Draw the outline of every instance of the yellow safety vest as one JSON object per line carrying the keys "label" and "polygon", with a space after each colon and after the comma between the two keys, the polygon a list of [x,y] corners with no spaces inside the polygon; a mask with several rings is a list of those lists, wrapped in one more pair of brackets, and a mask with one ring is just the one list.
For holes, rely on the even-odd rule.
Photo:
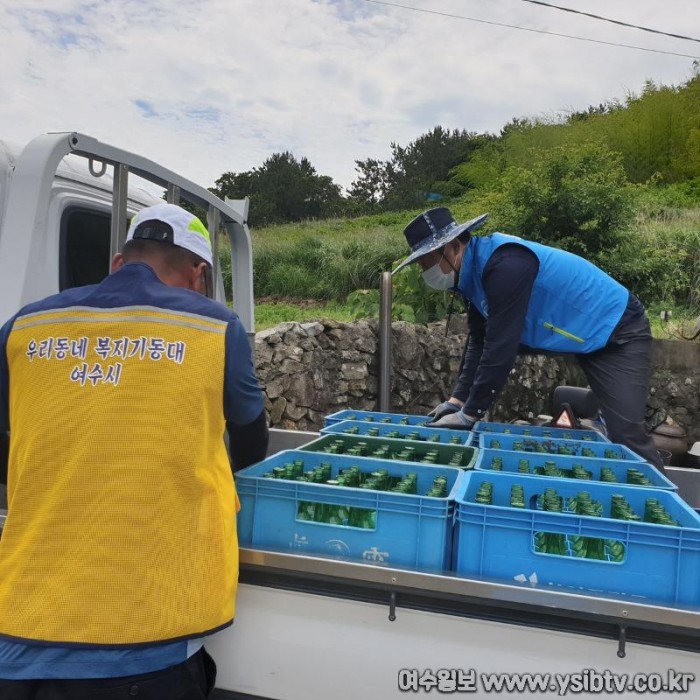
{"label": "yellow safety vest", "polygon": [[224,439],[223,399],[226,321],[151,307],[101,309],[74,307],[22,315],[15,322],[7,343],[11,440],[8,479],[8,517],[0,544],[0,635],[26,640],[93,645],[133,645],[200,636],[230,624],[233,618],[238,574],[236,519],[238,502]]}

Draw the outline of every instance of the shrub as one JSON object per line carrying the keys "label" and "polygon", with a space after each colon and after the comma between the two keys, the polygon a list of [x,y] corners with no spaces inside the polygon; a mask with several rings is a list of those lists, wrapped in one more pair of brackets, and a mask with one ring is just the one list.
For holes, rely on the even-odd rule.
{"label": "shrub", "polygon": [[222,237],[219,238],[219,249],[218,254],[220,270],[222,275],[226,298],[230,300],[232,296],[232,282],[231,259],[231,252],[229,242]]}
{"label": "shrub", "polygon": [[618,230],[629,222],[632,213],[626,178],[620,156],[601,145],[589,144],[581,146],[567,146],[551,149],[535,160],[531,168],[510,168],[502,178],[502,196],[497,203],[496,217],[506,231],[547,244],[563,248],[586,257],[594,256],[613,247],[618,241]]}
{"label": "shrub", "polygon": [[[440,320],[446,317],[450,301],[450,293],[430,289],[422,280],[421,268],[417,265],[410,265],[399,272],[393,279],[392,308],[392,319],[424,324],[433,321]],[[348,301],[354,314],[355,318],[378,317],[380,306],[379,290],[375,289],[363,289],[348,295]],[[458,308],[462,306],[460,301]]]}

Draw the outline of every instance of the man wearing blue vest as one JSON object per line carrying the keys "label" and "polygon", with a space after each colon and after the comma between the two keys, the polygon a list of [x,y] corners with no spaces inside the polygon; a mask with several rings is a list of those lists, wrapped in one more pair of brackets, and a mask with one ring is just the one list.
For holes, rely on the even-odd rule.
{"label": "man wearing blue vest", "polygon": [[434,289],[456,289],[469,304],[468,314],[470,333],[461,373],[450,397],[430,412],[435,427],[470,429],[487,411],[504,386],[519,350],[575,354],[600,404],[610,439],[629,447],[659,469],[663,469],[661,458],[646,430],[644,420],[651,359],[651,332],[644,308],[634,295],[590,262],[568,252],[501,233],[472,238],[471,232],[485,221],[486,214],[459,226],[447,208],[442,207],[423,212],[408,225],[404,232],[412,253],[394,272],[415,261],[421,265],[425,282]]}
{"label": "man wearing blue vest", "polygon": [[203,700],[214,686],[215,665],[203,648],[204,637],[233,623],[238,575],[236,516],[239,505],[232,472],[265,457],[268,435],[262,394],[255,375],[247,335],[236,313],[206,296],[211,287],[212,251],[208,232],[200,220],[180,207],[163,203],[139,211],[132,220],[123,252],[114,257],[112,273],[99,284],[70,289],[25,307],[0,329],[0,435],[10,432],[7,471],[0,480],[7,484],[8,513],[0,544],[0,698],[8,700],[104,700],[133,697],[157,700]]}

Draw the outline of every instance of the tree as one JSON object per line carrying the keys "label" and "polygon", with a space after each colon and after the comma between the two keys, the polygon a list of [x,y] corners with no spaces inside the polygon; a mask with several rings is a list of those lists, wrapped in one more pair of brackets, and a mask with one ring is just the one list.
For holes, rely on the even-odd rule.
{"label": "tree", "polygon": [[247,196],[251,199],[251,226],[262,226],[327,216],[342,204],[341,188],[328,176],[318,175],[308,159],[297,160],[290,152],[272,154],[261,167],[241,173],[226,172],[218,178],[212,191],[220,197],[241,198]]}
{"label": "tree", "polygon": [[630,221],[631,210],[627,187],[628,183],[620,155],[601,145],[590,144],[555,148],[546,152],[535,161],[530,169],[508,168],[502,180],[502,197],[494,217],[501,221],[505,231],[547,244],[563,248],[586,257],[603,256],[618,243],[620,230]]}
{"label": "tree", "polygon": [[348,191],[350,197],[362,204],[370,205],[371,208],[383,201],[386,197],[388,186],[388,180],[387,163],[369,157],[367,160],[355,160],[355,169],[359,174],[357,179],[353,181]]}
{"label": "tree", "polygon": [[372,208],[395,209],[414,206],[431,199],[458,196],[468,188],[460,182],[449,180],[452,169],[466,160],[478,149],[493,139],[493,137],[456,129],[451,131],[438,126],[404,147],[395,142],[391,144],[392,158],[386,162],[373,159],[355,162],[359,175],[348,191],[352,198]]}
{"label": "tree", "polygon": [[[437,126],[404,147],[396,143],[391,143],[392,157],[387,175],[389,182],[387,198],[395,207],[413,206],[424,201],[434,194],[435,184],[446,182],[453,168],[466,160],[489,137],[462,130],[445,130],[441,126]],[[451,195],[460,194],[464,191],[463,187],[460,191],[451,190]]]}

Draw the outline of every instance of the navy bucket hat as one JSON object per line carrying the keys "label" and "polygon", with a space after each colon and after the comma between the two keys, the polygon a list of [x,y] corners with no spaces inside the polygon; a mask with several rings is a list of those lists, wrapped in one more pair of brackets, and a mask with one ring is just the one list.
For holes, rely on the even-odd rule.
{"label": "navy bucket hat", "polygon": [[419,258],[445,245],[464,232],[470,232],[483,224],[488,219],[488,214],[481,215],[459,226],[447,207],[440,207],[425,211],[410,222],[404,230],[404,235],[411,250],[411,255],[402,262],[391,274],[394,274],[404,267],[414,262]]}

